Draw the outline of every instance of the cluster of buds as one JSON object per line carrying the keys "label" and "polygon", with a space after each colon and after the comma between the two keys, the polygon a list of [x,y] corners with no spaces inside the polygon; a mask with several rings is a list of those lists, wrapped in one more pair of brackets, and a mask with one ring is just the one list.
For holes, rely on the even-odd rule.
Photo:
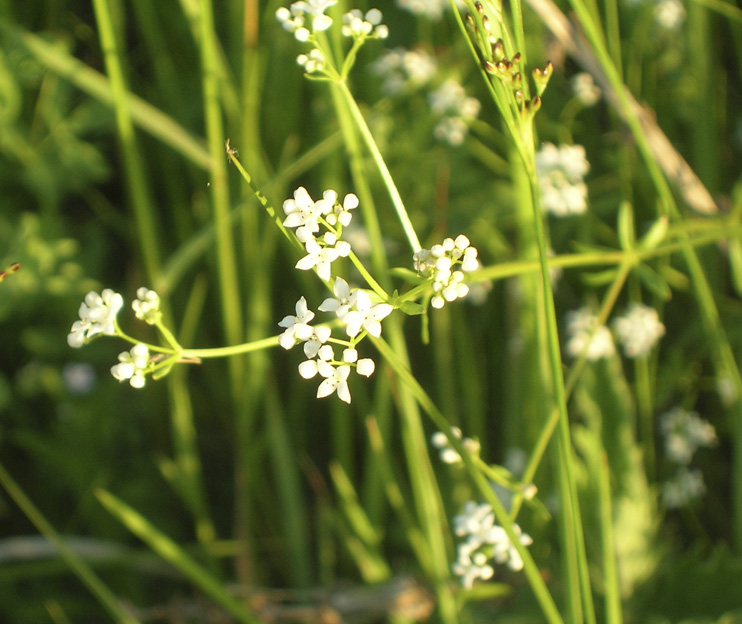
{"label": "cluster of buds", "polygon": [[[100,294],[92,291],[87,294],[78,311],[79,319],[74,322],[67,337],[68,346],[75,348],[80,348],[99,336],[119,336],[132,342],[136,342],[124,334],[118,326],[117,315],[125,304],[122,295],[110,289],[104,289]],[[118,363],[111,368],[111,374],[119,381],[128,381],[133,388],[142,388],[145,384],[146,376],[151,374],[156,377],[166,374],[175,361],[180,359],[180,354],[176,353],[169,359],[164,359],[160,356],[150,357],[150,346],[137,342],[130,350],[119,354]],[[167,339],[171,339],[172,335],[162,324],[162,314],[160,308],[160,298],[155,291],[142,287],[137,290],[137,298],[131,305],[138,319],[157,327]]]}
{"label": "cluster of buds", "polygon": [[473,36],[474,41],[480,50],[482,64],[486,72],[498,79],[511,90],[521,115],[525,120],[530,118],[541,108],[541,97],[553,72],[553,64],[548,61],[543,69],[537,68],[532,71],[532,75],[536,89],[536,95],[528,99],[524,91],[524,82],[521,66],[521,53],[515,53],[508,59],[503,40],[492,35],[490,21],[480,2],[474,2],[479,18],[479,22],[471,14],[467,14],[467,24]]}
{"label": "cluster of buds", "polygon": [[421,275],[432,278],[434,295],[431,300],[432,308],[441,309],[446,303],[466,296],[470,289],[464,282],[464,273],[476,270],[479,266],[477,249],[471,245],[469,240],[465,235],[460,235],[455,239],[447,238],[440,244],[433,245],[430,250],[422,249],[413,255],[414,268]]}
{"label": "cluster of buds", "polygon": [[343,25],[341,31],[344,36],[355,39],[364,39],[368,38],[385,39],[388,37],[389,33],[388,27],[381,23],[383,15],[381,11],[375,8],[366,12],[365,15],[358,9],[353,9],[343,16]]}

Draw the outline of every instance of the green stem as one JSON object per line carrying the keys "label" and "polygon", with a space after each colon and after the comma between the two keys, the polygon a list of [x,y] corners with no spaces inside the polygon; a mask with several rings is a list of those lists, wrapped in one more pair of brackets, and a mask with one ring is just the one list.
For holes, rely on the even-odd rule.
{"label": "green stem", "polygon": [[399,358],[394,348],[382,339],[371,338],[384,359],[392,368],[422,409],[430,418],[437,429],[446,435],[450,444],[461,457],[469,475],[486,501],[492,506],[496,519],[505,531],[512,544],[522,558],[524,565],[524,572],[548,622],[559,623],[563,621],[534,560],[527,549],[521,544],[505,509],[494,493],[487,478],[479,469],[458,438],[451,433],[450,424],[437,408],[432,400],[412,374],[403,360]]}
{"label": "green stem", "polygon": [[[212,194],[216,240],[217,265],[225,339],[229,344],[236,344],[241,341],[243,333],[240,293],[240,283],[238,278],[235,248],[230,217],[230,204],[226,163],[224,155],[224,136],[222,119],[218,54],[215,37],[212,0],[203,0],[200,5],[200,46],[202,66],[202,78],[207,140],[210,153],[212,157],[210,186]],[[233,394],[235,398],[242,392],[243,362],[239,357],[230,361],[230,370]]]}
{"label": "green stem", "polygon": [[115,621],[124,624],[138,624],[138,620],[128,614],[120,604],[118,599],[87,564],[68,547],[64,540],[25,494],[21,488],[4,468],[0,464],[0,483],[26,516],[45,538],[56,547],[61,557],[72,571],[91,592]]}
{"label": "green stem", "polygon": [[345,81],[335,83],[346,104],[361,135],[367,148],[371,155],[383,180],[392,201],[393,205],[411,248],[414,254],[422,248],[398,190],[369,128],[362,114]]}

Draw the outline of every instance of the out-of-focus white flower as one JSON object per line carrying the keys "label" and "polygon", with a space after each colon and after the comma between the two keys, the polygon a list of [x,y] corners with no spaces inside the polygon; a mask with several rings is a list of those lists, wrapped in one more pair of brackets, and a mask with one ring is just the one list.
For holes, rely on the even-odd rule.
{"label": "out-of-focus white flower", "polygon": [[668,459],[678,464],[687,465],[691,462],[693,456],[698,448],[714,446],[717,442],[716,430],[710,423],[703,419],[695,412],[689,411],[679,407],[676,407],[660,416],[660,429],[664,437],[665,449]]}
{"label": "out-of-focus white flower", "polygon": [[557,147],[550,143],[545,143],[536,155],[536,164],[540,187],[543,210],[557,216],[564,216],[584,213],[587,209],[587,187],[583,180],[590,167],[585,157],[584,147],[577,145],[572,146],[564,145]]}
{"label": "out-of-focus white flower", "polygon": [[437,138],[447,141],[452,145],[461,145],[468,131],[467,123],[474,119],[478,116],[481,106],[480,102],[475,98],[467,96],[463,87],[455,79],[449,79],[429,95],[428,98],[431,109],[435,115],[443,117],[434,129],[434,133]]}
{"label": "out-of-focus white flower", "polygon": [[655,5],[654,12],[655,21],[664,29],[676,32],[685,21],[686,17],[686,10],[680,0],[661,0]]}
{"label": "out-of-focus white flower", "polygon": [[[401,8],[410,12],[417,16],[422,16],[426,17],[432,21],[439,21],[445,9],[450,8],[450,4],[449,0],[397,0],[397,5]],[[462,9],[466,6],[463,0],[457,0],[456,4]]]}
{"label": "out-of-focus white flower", "polygon": [[[430,436],[432,445],[439,449],[440,460],[448,464],[458,464],[462,462],[462,458],[451,446],[448,439],[444,433],[439,431]],[[480,443],[476,440],[467,437],[462,439],[462,432],[460,428],[454,426],[450,429],[454,436],[461,440],[463,445],[469,453],[474,455],[479,453],[480,449]]]}
{"label": "out-of-focus white flower", "polygon": [[662,484],[662,499],[666,508],[673,509],[683,507],[702,496],[706,493],[706,488],[701,471],[696,469],[690,470],[686,468],[680,468],[673,478]]}
{"label": "out-of-focus white flower", "polygon": [[613,325],[627,357],[634,358],[648,356],[650,352],[661,336],[665,335],[665,327],[660,321],[656,310],[647,306],[635,303],[630,306],[628,312],[615,320]]}
{"label": "out-of-focus white flower", "polygon": [[599,100],[602,93],[600,87],[596,85],[591,74],[585,72],[581,72],[572,77],[571,84],[574,95],[585,107],[590,107],[596,104]]}
{"label": "out-of-focus white flower", "polygon": [[337,0],[301,0],[291,4],[290,8],[280,7],[276,12],[276,17],[286,31],[294,33],[295,38],[300,41],[307,41],[311,33],[327,30],[333,23],[331,18],[323,13],[330,7],[337,4]]}
{"label": "out-of-focus white flower", "polygon": [[[462,513],[453,518],[454,531],[457,536],[467,538],[457,547],[457,560],[452,567],[453,572],[461,577],[463,586],[469,589],[477,578],[487,580],[493,576],[494,571],[487,561],[491,559],[500,564],[507,564],[512,570],[517,571],[523,569],[523,561],[515,546],[511,543],[504,529],[495,523],[494,514],[489,504],[479,504],[469,500],[464,506]],[[513,530],[522,545],[530,545],[533,541],[529,535],[522,532],[518,524],[513,524]]]}
{"label": "out-of-focus white flower", "polygon": [[382,90],[386,95],[395,95],[421,87],[433,78],[437,70],[436,60],[428,53],[421,49],[409,50],[399,47],[392,50],[386,50],[372,65],[372,70],[383,79]]}
{"label": "out-of-focus white flower", "polygon": [[343,16],[342,35],[355,39],[366,38],[373,38],[384,39],[388,37],[389,32],[387,26],[381,23],[382,18],[382,14],[380,10],[374,8],[368,11],[365,15],[358,9],[353,9]]}
{"label": "out-of-focus white flower", "polygon": [[611,357],[615,352],[615,348],[611,334],[607,327],[597,325],[598,319],[587,307],[567,313],[567,330],[568,338],[566,346],[567,353],[574,358],[580,357],[583,351],[587,351],[586,358],[592,362],[605,357]]}

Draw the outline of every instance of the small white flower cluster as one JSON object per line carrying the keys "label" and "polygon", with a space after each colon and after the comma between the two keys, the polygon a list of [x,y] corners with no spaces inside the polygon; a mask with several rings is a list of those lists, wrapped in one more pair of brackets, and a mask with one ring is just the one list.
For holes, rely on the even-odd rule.
{"label": "small white flower cluster", "polygon": [[[417,16],[424,16],[433,21],[439,21],[441,18],[445,9],[450,7],[450,0],[397,0],[397,5],[401,8],[410,12]],[[465,8],[465,2],[462,0],[457,0],[456,4],[461,8]]]}
{"label": "small white flower cluster", "polygon": [[589,308],[584,307],[567,313],[566,326],[568,337],[566,348],[567,353],[574,358],[580,357],[585,350],[587,360],[594,361],[615,355],[615,348],[612,336],[608,328],[604,325],[598,326],[598,318]]}
{"label": "small white flower cluster", "polygon": [[660,419],[660,429],[664,436],[666,454],[670,460],[677,464],[688,465],[696,451],[702,447],[711,447],[717,443],[716,429],[708,422],[700,417],[696,412],[688,411],[682,408],[677,407],[662,415]]}
{"label": "small white flower cluster", "polygon": [[[124,301],[122,296],[110,289],[104,289],[100,295],[95,292],[88,293],[79,309],[80,320],[74,322],[66,340],[70,347],[79,348],[98,335],[122,335],[117,325],[116,316],[123,306]],[[112,367],[111,374],[119,381],[129,380],[133,388],[142,388],[145,384],[145,375],[153,371],[148,347],[142,343],[138,343],[131,350],[118,355],[119,363]],[[142,287],[137,290],[137,298],[132,304],[136,317],[150,324],[159,324],[161,320],[160,297],[155,291]]]}
{"label": "small white flower cluster", "polygon": [[96,335],[116,335],[116,317],[124,302],[122,296],[110,289],[104,289],[101,294],[92,291],[87,294],[79,309],[79,320],[74,322],[70,332],[67,337],[67,341],[70,347],[80,348]]}
{"label": "small white flower cluster", "polygon": [[[496,524],[492,507],[488,504],[479,504],[469,500],[464,506],[462,513],[453,518],[454,531],[457,536],[467,538],[457,546],[457,560],[452,567],[452,571],[461,578],[462,585],[467,589],[471,589],[476,579],[489,580],[494,574],[494,569],[489,562],[493,560],[500,565],[506,563],[511,570],[518,571],[523,568],[523,561],[502,527]],[[526,546],[532,544],[533,540],[528,534],[523,533],[516,523],[513,528],[521,543]]]}
{"label": "small white flower cluster", "polygon": [[663,502],[668,509],[682,507],[702,496],[706,490],[701,470],[688,468],[696,451],[702,447],[710,448],[717,443],[716,429],[695,412],[676,407],[662,415],[660,419],[660,429],[664,437],[664,445],[667,458],[678,467],[674,476],[663,484],[662,489]]}
{"label": "small white flower cluster", "polygon": [[324,312],[333,312],[342,322],[349,340],[331,339],[336,343],[345,346],[341,360],[336,360],[333,348],[328,342],[331,338],[331,328],[324,326],[313,327],[309,324],[316,316],[308,307],[305,298],[301,297],[295,306],[296,314],[284,317],[278,324],[286,329],[279,337],[279,345],[288,350],[298,342],[304,342],[304,353],[308,359],[298,366],[299,374],[305,379],[310,379],[319,374],[324,378],[317,391],[317,399],[336,393],[340,399],[347,403],[352,402],[347,381],[352,367],[356,368],[358,374],[368,377],[375,371],[375,362],[370,358],[358,358],[357,344],[368,334],[378,338],[381,334],[381,321],[392,312],[394,306],[384,303],[373,303],[368,292],[362,289],[351,289],[345,280],[337,276],[334,286],[335,298],[328,298],[317,308]]}
{"label": "small white flower cluster", "polygon": [[654,16],[656,23],[666,30],[673,31],[677,31],[685,21],[686,17],[686,10],[681,0],[661,0],[654,6]]}
{"label": "small white flower cluster", "polygon": [[664,482],[662,486],[662,499],[664,504],[667,509],[677,509],[686,506],[691,502],[700,498],[707,492],[702,473],[699,469],[690,469],[686,467],[680,467],[671,479]]}
{"label": "small white flower cluster", "polygon": [[[276,17],[286,31],[291,32],[298,41],[316,44],[315,33],[326,31],[333,25],[333,19],[324,13],[327,9],[337,4],[337,0],[302,0],[291,4],[289,8],[281,7],[276,11]],[[381,24],[382,14],[378,9],[371,9],[364,14],[356,8],[343,15],[341,33],[357,42],[367,39],[384,39],[388,37],[389,31],[386,25]],[[310,74],[323,73],[326,68],[326,56],[317,45],[307,53],[297,56],[297,62]]]}
{"label": "small white flower cluster", "polygon": [[[294,193],[294,198],[284,201],[283,210],[287,216],[283,223],[284,227],[295,228],[297,239],[305,245],[307,255],[297,262],[296,267],[301,270],[316,268],[317,274],[325,281],[329,280],[331,275],[331,263],[341,257],[346,257],[350,254],[351,248],[349,243],[340,239],[342,228],[350,223],[352,218],[351,211],[358,206],[358,198],[353,194],[346,195],[341,205],[338,201],[338,195],[335,191],[327,190],[323,193],[323,198],[314,202],[304,187],[299,187]],[[322,226],[325,231],[321,236],[316,236]]]}
{"label": "small white flower cluster", "polygon": [[313,33],[324,31],[331,27],[333,22],[332,18],[324,14],[327,9],[336,4],[338,0],[306,0],[292,3],[290,8],[280,7],[276,12],[276,17],[286,31],[293,33],[297,41],[307,42]]}
{"label": "small white flower cluster", "polygon": [[129,380],[131,386],[138,389],[144,387],[145,383],[145,375],[149,366],[149,349],[144,343],[137,343],[130,351],[120,353],[118,357],[120,363],[111,367],[111,374],[119,381]]}
{"label": "small white flower cluster", "polygon": [[384,51],[377,61],[372,64],[372,71],[384,79],[381,88],[383,93],[392,96],[415,90],[429,82],[435,75],[437,71],[437,65],[434,57],[422,49],[410,50],[399,47],[392,50]]}
{"label": "small white flower cluster", "polygon": [[342,34],[347,37],[355,39],[375,38],[380,39],[385,39],[389,36],[389,31],[387,26],[381,23],[383,17],[381,11],[375,8],[366,12],[365,16],[359,9],[353,9],[343,16]]}
{"label": "small white flower cluster", "polygon": [[[431,444],[439,450],[440,460],[447,464],[458,464],[462,462],[461,456],[452,448],[446,435],[442,432],[438,431],[431,436]],[[462,432],[460,428],[452,425],[451,430],[452,434],[461,441],[464,448],[471,454],[476,456],[479,452],[481,447],[479,441],[471,438],[462,438]]]}
{"label": "small white flower cluster", "polygon": [[571,83],[572,89],[575,96],[583,106],[588,107],[594,106],[600,99],[602,92],[599,86],[595,84],[592,75],[586,72],[581,72],[572,77]]}
{"label": "small white flower cluster", "polygon": [[630,305],[628,312],[614,321],[613,326],[623,347],[625,355],[630,358],[646,357],[657,342],[665,333],[665,326],[661,323],[656,309],[640,304],[635,303]]}
{"label": "small white flower cluster", "polygon": [[462,144],[468,132],[468,127],[467,123],[474,119],[478,116],[481,106],[480,102],[475,98],[467,96],[462,86],[455,79],[448,79],[439,87],[429,94],[429,104],[434,114],[443,117],[434,128],[434,135],[440,140],[445,141],[454,146]]}
{"label": "small white flower cluster", "polygon": [[151,325],[155,324],[161,320],[162,316],[160,309],[160,300],[159,296],[156,292],[145,287],[140,287],[137,291],[137,299],[132,303],[132,307],[135,313],[136,318],[144,321]]}
{"label": "small white flower cluster", "polygon": [[536,155],[536,165],[540,186],[543,210],[559,217],[571,215],[582,214],[587,211],[587,187],[583,180],[590,167],[585,155],[585,147],[578,145],[563,145],[557,147],[551,143],[545,143]]}
{"label": "small white flower cluster", "polygon": [[[626,314],[615,319],[613,327],[627,357],[632,358],[646,357],[666,330],[660,321],[656,310],[642,304],[631,304]],[[573,357],[579,357],[587,347],[587,359],[593,361],[614,355],[615,348],[611,333],[606,326],[597,327],[597,317],[588,307],[567,313],[567,330],[568,338],[566,350]]]}
{"label": "small white flower cluster", "polygon": [[477,249],[470,245],[469,239],[463,235],[458,235],[456,239],[446,238],[442,244],[433,245],[430,250],[422,249],[413,255],[414,268],[419,274],[433,278],[433,288],[434,294],[431,300],[432,308],[441,309],[446,303],[467,296],[470,287],[463,283],[464,273],[476,270],[479,266]]}

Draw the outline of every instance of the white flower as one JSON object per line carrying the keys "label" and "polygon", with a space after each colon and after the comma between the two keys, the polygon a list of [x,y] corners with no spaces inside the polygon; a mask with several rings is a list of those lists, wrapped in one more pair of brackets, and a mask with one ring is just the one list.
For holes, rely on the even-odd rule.
{"label": "white flower", "polygon": [[[510,541],[504,529],[495,523],[493,510],[489,504],[478,504],[469,500],[464,506],[463,513],[455,517],[453,521],[455,535],[467,538],[458,547],[458,559],[452,568],[454,573],[462,577],[462,584],[469,589],[476,578],[488,579],[495,573],[487,563],[490,557],[500,564],[506,563],[513,571],[522,570],[523,561],[515,547]],[[529,535],[522,532],[518,524],[513,524],[513,530],[522,545],[530,545],[533,541]]]}
{"label": "white flower", "polygon": [[362,358],[357,361],[356,369],[358,374],[366,377],[370,377],[373,373],[375,369],[375,362],[370,358]]}
{"label": "white flower", "polygon": [[92,291],[87,294],[79,309],[80,320],[74,322],[67,338],[70,347],[79,348],[88,340],[99,334],[110,335],[115,335],[116,331],[115,319],[118,312],[123,306],[123,299],[121,295],[110,289],[104,289],[100,295]]}
{"label": "white flower", "polygon": [[309,270],[316,267],[317,274],[323,281],[328,281],[331,276],[331,263],[341,256],[337,249],[330,247],[321,247],[315,239],[311,238],[304,243],[308,254],[296,263],[295,268],[302,270]]}
{"label": "white flower", "polygon": [[660,418],[660,430],[664,436],[665,450],[669,459],[678,464],[685,465],[689,464],[697,449],[703,447],[711,447],[717,443],[716,430],[711,424],[699,417],[697,413],[677,407],[665,413]]}
{"label": "white flower", "polygon": [[347,403],[351,403],[351,398],[347,381],[351,367],[348,365],[341,365],[336,367],[323,360],[317,360],[317,369],[320,375],[325,378],[317,389],[317,398],[324,398],[336,392],[341,400]]}
{"label": "white flower", "polygon": [[160,307],[160,300],[159,296],[156,292],[145,287],[140,287],[137,291],[137,299],[132,302],[132,307],[137,318],[151,324],[158,322],[161,316]]}
{"label": "white flower", "polygon": [[381,24],[382,14],[380,10],[376,9],[369,10],[365,15],[358,9],[353,9],[343,16],[343,24],[341,32],[343,36],[350,37],[357,39],[368,37],[373,37],[383,39],[388,36],[388,28]]}
{"label": "white flower", "polygon": [[641,304],[632,304],[625,316],[617,318],[614,322],[614,328],[624,349],[626,356],[632,358],[648,356],[650,352],[661,336],[665,335],[665,326],[660,322],[657,310]]}
{"label": "white flower", "polygon": [[372,70],[383,79],[381,88],[383,93],[390,95],[395,95],[416,89],[430,81],[438,70],[434,57],[422,49],[414,50],[406,50],[402,47],[384,51],[377,61],[372,64]]}
{"label": "white flower", "polygon": [[352,193],[346,195],[341,206],[337,201],[337,194],[333,191],[326,191],[325,194],[333,193],[336,198],[332,201],[333,207],[332,211],[327,215],[326,220],[330,225],[334,225],[339,224],[344,227],[348,226],[352,219],[352,214],[350,211],[358,207],[359,203],[358,197]]}
{"label": "white flower", "polygon": [[368,293],[364,290],[360,289],[356,289],[352,294],[350,298],[352,308],[341,318],[346,326],[346,332],[349,337],[354,338],[363,330],[367,331],[371,336],[378,337],[381,335],[381,321],[393,311],[393,306],[385,303],[372,304]]}
{"label": "white flower", "polygon": [[662,0],[655,5],[654,12],[655,21],[664,29],[676,32],[686,19],[686,10],[680,0]]}
{"label": "white flower", "polygon": [[540,187],[543,210],[558,216],[564,216],[584,213],[587,209],[587,187],[583,181],[584,176],[589,170],[589,164],[585,157],[585,149],[579,145],[572,146],[562,145],[558,148],[550,143],[545,143],[536,155],[536,164]]}
{"label": "white flower", "polygon": [[119,381],[129,380],[131,386],[138,389],[144,387],[145,383],[145,372],[149,364],[149,349],[145,344],[137,343],[130,351],[120,353],[118,357],[119,363],[111,368],[111,374]]}
{"label": "white flower", "polygon": [[336,298],[326,298],[318,308],[320,311],[331,312],[335,312],[338,318],[342,319],[352,306],[351,297],[351,292],[348,284],[342,277],[336,277],[333,289]]}
{"label": "white flower", "polygon": [[696,469],[692,470],[685,468],[681,468],[673,477],[662,485],[662,498],[665,505],[668,509],[679,508],[684,506],[696,499],[700,498],[706,491],[706,488],[701,471]]}
{"label": "white flower", "polygon": [[597,326],[597,317],[587,307],[567,313],[567,332],[569,336],[566,346],[567,353],[576,358],[581,356],[583,351],[587,351],[587,360],[594,361],[606,357],[611,357],[615,352],[615,348],[611,334],[606,326]]}
{"label": "white flower", "polygon": [[458,554],[457,560],[452,567],[453,573],[460,577],[462,585],[465,589],[471,589],[475,580],[479,579],[488,580],[494,575],[494,568],[488,564],[488,558],[486,554],[482,552],[471,552],[471,546],[465,542],[459,545],[457,552]]}
{"label": "white flower", "polygon": [[288,350],[294,346],[297,341],[305,341],[310,339],[314,334],[314,329],[308,324],[315,316],[313,312],[309,310],[305,298],[302,296],[295,305],[296,316],[286,316],[277,324],[287,329],[279,336],[279,345]]}
{"label": "white flower", "polygon": [[[434,294],[431,300],[431,307],[439,309],[447,303],[466,296],[469,292],[469,287],[463,283],[464,277],[463,271],[469,272],[479,267],[476,248],[472,247],[468,238],[462,234],[455,239],[447,238],[440,244],[433,245],[430,250],[423,249],[413,254],[413,264],[418,273],[433,278],[432,287]],[[462,270],[453,270],[458,266]]]}
{"label": "white flower", "polygon": [[[437,21],[441,19],[444,10],[450,6],[449,0],[397,0],[397,5],[401,8],[406,10],[417,16],[424,16],[433,21]],[[465,5],[463,0],[457,0],[457,5],[463,8]]]}
{"label": "white flower", "polygon": [[296,233],[297,238],[303,243],[312,238],[319,230],[319,219],[332,208],[332,204],[324,199],[314,202],[305,187],[300,187],[294,191],[294,199],[286,199],[283,204],[283,210],[287,216],[282,223],[287,228],[297,228]]}
{"label": "white flower", "polygon": [[[435,447],[439,449],[440,460],[448,464],[457,464],[462,462],[461,456],[451,447],[448,439],[444,433],[439,431],[435,433],[431,436],[431,442]],[[451,431],[454,436],[461,440],[464,447],[472,454],[476,454],[480,451],[480,446],[479,442],[470,438],[462,438],[462,433],[459,427],[452,426]]]}
{"label": "white flower", "polygon": [[[325,68],[325,59],[324,55],[320,50],[315,48],[310,51],[309,54],[301,54],[297,56],[297,64],[303,67],[308,74],[322,72]],[[299,232],[297,229],[297,236],[299,236]],[[302,231],[302,235],[304,235],[303,230]]]}
{"label": "white flower", "polygon": [[571,83],[572,89],[575,96],[585,107],[590,107],[596,104],[599,100],[602,94],[600,87],[596,85],[591,74],[585,72],[581,72],[572,77]]}
{"label": "white flower", "polygon": [[320,349],[328,340],[331,334],[331,328],[324,326],[313,328],[313,333],[307,340],[304,345],[304,351],[307,358],[312,358],[316,357]]}
{"label": "white flower", "polygon": [[336,4],[338,0],[301,0],[291,4],[290,9],[281,6],[276,12],[276,17],[287,32],[293,32],[298,41],[307,41],[311,33],[306,26],[307,15],[310,19],[312,32],[318,32],[326,30],[333,24],[332,19],[324,13],[327,9]]}
{"label": "white flower", "polygon": [[437,89],[429,94],[428,99],[433,113],[443,118],[435,128],[434,133],[437,138],[448,141],[452,145],[461,145],[468,131],[467,122],[472,120],[478,116],[481,106],[480,102],[476,98],[468,97],[463,88],[455,79],[449,79]]}

